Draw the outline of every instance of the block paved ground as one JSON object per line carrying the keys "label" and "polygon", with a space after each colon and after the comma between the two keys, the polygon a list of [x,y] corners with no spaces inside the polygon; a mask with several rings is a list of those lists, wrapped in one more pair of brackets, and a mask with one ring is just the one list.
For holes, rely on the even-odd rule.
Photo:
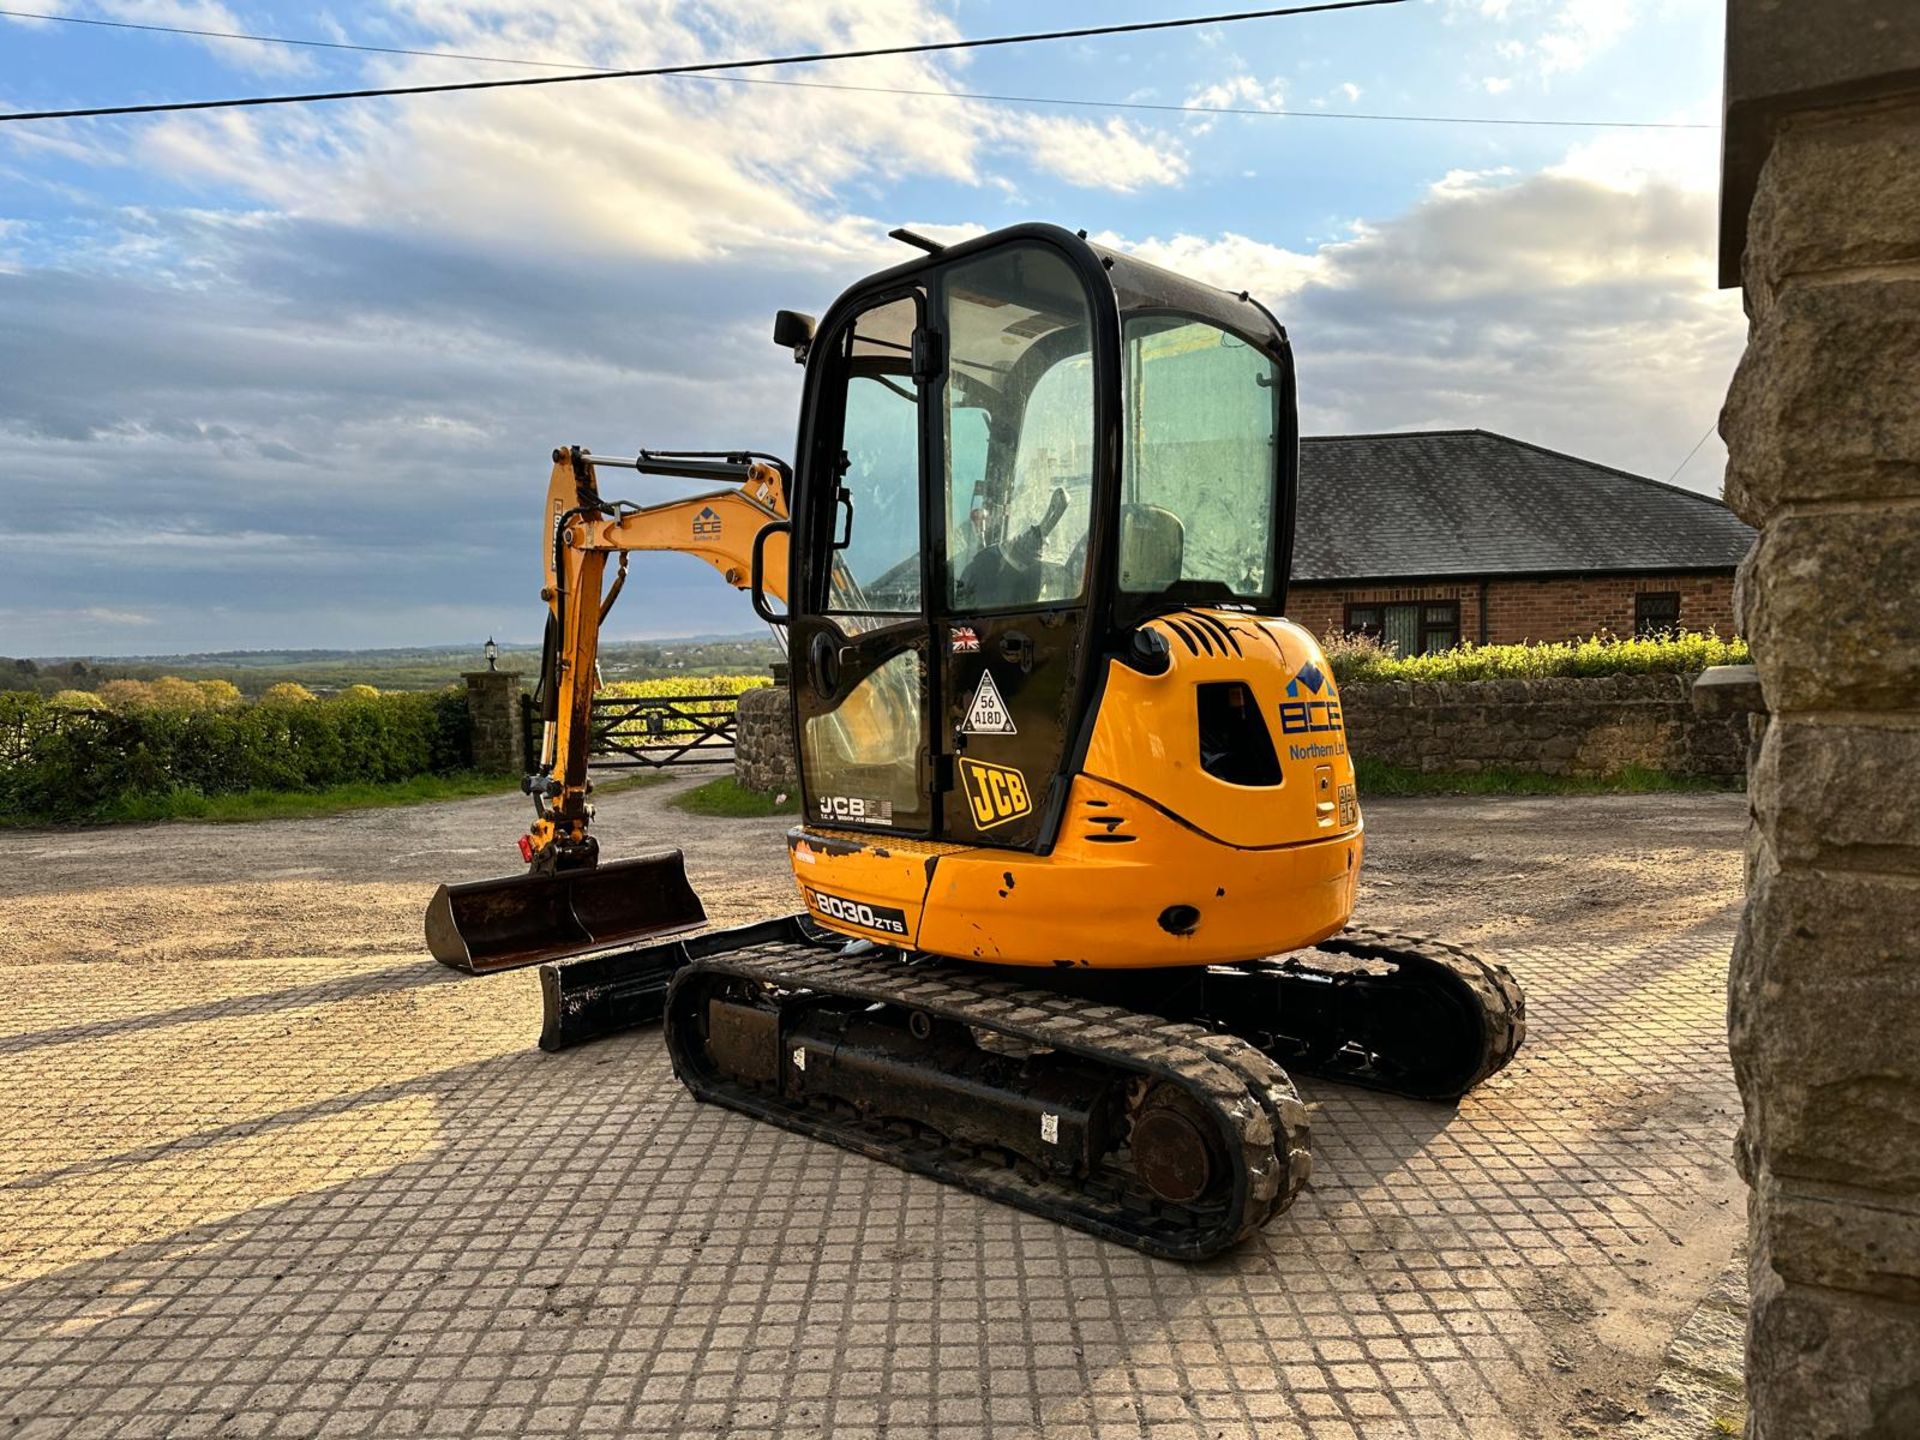
{"label": "block paved ground", "polygon": [[[1745,1222],[1729,1155],[1738,1112],[1724,1049],[1724,980],[1736,912],[1741,796],[1379,802],[1371,807],[1366,919],[1448,932],[1506,960],[1530,991],[1532,1033],[1516,1065],[1455,1110],[1310,1082],[1317,1170],[1310,1190],[1253,1245],[1200,1267],[1159,1262],[690,1100],[673,1081],[656,1031],[556,1055],[539,1054],[533,973],[465,980],[430,963],[415,936],[431,882],[501,870],[521,809],[505,799],[295,822],[6,835],[0,914],[0,1437],[409,1435],[882,1436],[1322,1440],[1607,1434],[1645,1409],[1664,1352],[1732,1256]],[[788,908],[779,822],[698,821],[663,809],[657,788],[606,801],[610,854],[643,837],[683,842],[716,919],[729,922]]]}

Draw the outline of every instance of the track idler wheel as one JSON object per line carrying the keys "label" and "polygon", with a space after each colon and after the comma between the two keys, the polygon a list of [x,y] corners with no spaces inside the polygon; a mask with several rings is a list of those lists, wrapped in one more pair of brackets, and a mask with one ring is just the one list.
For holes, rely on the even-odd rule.
{"label": "track idler wheel", "polygon": [[1130,1147],[1136,1174],[1155,1196],[1169,1204],[1188,1205],[1202,1201],[1222,1187],[1229,1169],[1214,1121],[1199,1104],[1180,1087],[1163,1081],[1148,1088],[1131,1113]]}

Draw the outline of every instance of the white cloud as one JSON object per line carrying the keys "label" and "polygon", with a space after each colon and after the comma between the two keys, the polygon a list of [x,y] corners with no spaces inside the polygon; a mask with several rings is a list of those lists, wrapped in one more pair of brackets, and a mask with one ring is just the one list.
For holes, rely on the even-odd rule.
{"label": "white cloud", "polygon": [[1597,55],[1611,48],[1637,22],[1636,7],[1632,0],[1563,0],[1531,48],[1542,74],[1548,75],[1579,70]]}
{"label": "white cloud", "polygon": [[155,622],[152,617],[143,613],[112,609],[104,607],[89,607],[77,612],[79,617],[110,625],[139,627],[151,625]]}
{"label": "white cloud", "polygon": [[[291,215],[437,235],[510,253],[526,249],[708,261],[775,251],[789,264],[829,266],[874,255],[888,226],[860,214],[891,184],[910,179],[1002,187],[1007,165],[1031,166],[1078,186],[1124,192],[1180,182],[1187,165],[1181,148],[1129,123],[1016,113],[947,98],[663,77],[413,100],[285,114],[172,118],[143,130],[142,157],[171,176],[241,188]],[[719,0],[696,11],[664,0],[619,6],[438,0],[420,11],[449,48],[591,58],[608,65],[681,62],[761,51],[849,48],[955,39],[954,21],[927,0],[828,0],[802,7],[765,0]],[[949,92],[958,88],[940,57],[894,56],[838,65],[833,78],[852,85]],[[373,70],[398,83],[445,77],[436,61],[381,61]]]}
{"label": "white cloud", "polygon": [[[1648,159],[1656,141],[1642,147],[1580,146],[1558,167],[1525,176],[1506,170],[1452,172],[1433,184],[1423,200],[1398,217],[1355,224],[1348,235],[1306,255],[1239,234],[1128,242],[1114,235],[1100,238],[1228,289],[1251,289],[1288,324],[1299,356],[1303,422],[1313,432],[1482,426],[1664,478],[1716,413],[1744,337],[1739,297],[1717,289],[1714,268],[1715,205],[1712,190],[1663,178]],[[1717,475],[1705,450],[1681,479],[1698,488],[1715,488]]]}
{"label": "white cloud", "polygon": [[[1448,21],[1477,21],[1516,32],[1490,42],[1493,53],[1512,67],[1530,72],[1531,78],[1544,82],[1582,69],[1615,46],[1639,21],[1643,0],[1446,0]],[[1489,80],[1486,87],[1498,94]]]}
{"label": "white cloud", "polygon": [[[101,0],[101,9],[115,18],[147,25],[162,25],[235,34],[248,32],[249,27],[225,5],[209,0]],[[258,73],[293,74],[311,69],[306,58],[297,48],[208,36],[194,38],[193,42],[238,69]]]}
{"label": "white cloud", "polygon": [[1237,74],[1190,91],[1183,102],[1190,106],[1219,109],[1250,109],[1273,110],[1284,108],[1286,100],[1284,82],[1278,79],[1264,83],[1249,74]]}
{"label": "white cloud", "polygon": [[1154,142],[1118,117],[1102,123],[1056,117],[1029,116],[1016,128],[1025,135],[1034,163],[1056,176],[1078,186],[1129,192],[1156,185],[1177,185],[1187,173],[1187,160],[1182,149]]}
{"label": "white cloud", "polygon": [[1300,291],[1321,272],[1322,263],[1318,256],[1304,254],[1231,232],[1212,238],[1179,232],[1165,239],[1154,237],[1134,240],[1109,231],[1092,236],[1096,243],[1132,253],[1149,262],[1233,292],[1247,290],[1271,305]]}

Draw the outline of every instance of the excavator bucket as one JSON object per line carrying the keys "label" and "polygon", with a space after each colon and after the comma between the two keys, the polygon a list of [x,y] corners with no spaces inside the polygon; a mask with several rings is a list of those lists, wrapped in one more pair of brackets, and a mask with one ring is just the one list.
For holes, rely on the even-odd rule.
{"label": "excavator bucket", "polygon": [[489,973],[564,958],[591,950],[691,929],[706,921],[704,907],[687,880],[681,850],[664,849],[633,858],[555,874],[531,874],[439,887],[426,912],[425,926],[428,948],[439,962],[468,973]]}

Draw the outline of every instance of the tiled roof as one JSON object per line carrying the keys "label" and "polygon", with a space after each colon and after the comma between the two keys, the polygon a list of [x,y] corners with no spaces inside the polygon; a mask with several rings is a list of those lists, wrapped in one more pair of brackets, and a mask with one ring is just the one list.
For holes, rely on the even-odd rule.
{"label": "tiled roof", "polygon": [[1710,497],[1482,430],[1309,437],[1301,441],[1300,486],[1292,576],[1296,582],[1568,572],[1732,569],[1746,552],[1756,533]]}

